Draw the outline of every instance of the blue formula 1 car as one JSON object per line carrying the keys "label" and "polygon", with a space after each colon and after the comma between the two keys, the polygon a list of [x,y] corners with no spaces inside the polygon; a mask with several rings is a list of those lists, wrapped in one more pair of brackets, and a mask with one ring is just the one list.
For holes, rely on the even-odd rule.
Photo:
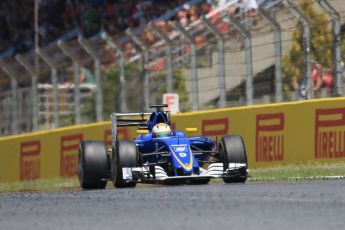
{"label": "blue formula 1 car", "polygon": [[[153,113],[115,113],[111,114],[112,128],[112,149],[108,150],[103,142],[97,141],[85,141],[81,142],[78,155],[78,175],[81,187],[85,189],[98,189],[105,188],[107,181],[111,181],[116,188],[133,187],[138,183],[181,184],[207,184],[211,178],[222,178],[225,183],[244,183],[248,176],[246,151],[242,138],[236,135],[223,136],[219,142],[214,142],[211,138],[203,136],[188,136],[182,131],[174,131],[170,129],[170,113],[162,110],[167,105],[155,105],[149,107],[157,109]],[[118,127],[137,126],[139,135],[133,140],[121,140],[117,138]],[[188,127],[187,133],[196,130]]]}

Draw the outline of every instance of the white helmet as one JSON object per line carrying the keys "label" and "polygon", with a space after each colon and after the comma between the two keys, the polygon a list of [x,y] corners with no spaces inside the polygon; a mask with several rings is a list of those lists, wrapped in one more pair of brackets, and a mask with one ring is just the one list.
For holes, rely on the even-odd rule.
{"label": "white helmet", "polygon": [[155,125],[152,130],[153,134],[157,136],[166,135],[171,133],[171,129],[169,125],[164,123],[159,123]]}

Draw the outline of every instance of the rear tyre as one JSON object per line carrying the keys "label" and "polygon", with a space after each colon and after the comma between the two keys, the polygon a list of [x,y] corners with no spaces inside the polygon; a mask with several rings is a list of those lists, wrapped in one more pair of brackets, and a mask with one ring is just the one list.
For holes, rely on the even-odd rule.
{"label": "rear tyre", "polygon": [[111,168],[111,172],[113,185],[117,188],[135,187],[137,183],[131,180],[124,180],[123,177],[123,168],[127,168],[138,167],[139,165],[139,156],[138,149],[135,143],[135,142],[127,140],[118,140],[116,143],[116,149],[112,151]]}
{"label": "rear tyre", "polygon": [[241,136],[235,135],[226,135],[228,136],[223,136],[221,140],[220,149],[221,160],[223,163],[224,171],[226,171],[229,167],[229,163],[240,164],[245,164],[245,167],[242,167],[235,171],[234,172],[234,173],[229,175],[225,177],[223,177],[223,181],[226,183],[244,183],[246,180],[248,175],[247,170],[247,159],[246,152],[243,140]]}
{"label": "rear tyre", "polygon": [[107,180],[108,164],[108,159],[106,147],[104,143],[100,141],[83,141],[80,145],[78,153],[78,177],[80,185],[83,189],[104,189],[107,183],[106,178]]}

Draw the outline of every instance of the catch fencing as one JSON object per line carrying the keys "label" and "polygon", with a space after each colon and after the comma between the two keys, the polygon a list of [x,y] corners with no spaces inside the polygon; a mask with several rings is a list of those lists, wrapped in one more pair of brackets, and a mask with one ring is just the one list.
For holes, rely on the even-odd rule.
{"label": "catch fencing", "polygon": [[[186,25],[172,19],[157,20],[138,28],[131,28],[120,34],[113,36],[103,32],[91,38],[80,37],[70,40],[60,40],[48,46],[0,62],[0,73],[3,87],[0,92],[0,135],[8,135],[106,120],[112,111],[129,112],[147,110],[149,104],[161,103],[163,93],[179,93],[181,112],[298,100],[298,94],[292,89],[290,79],[282,73],[282,58],[291,49],[293,32],[299,28],[298,23],[302,24],[304,59],[304,67],[300,70],[306,83],[307,98],[342,96],[344,91],[344,83],[341,50],[341,18],[344,18],[345,6],[339,0],[318,0],[311,3],[318,9],[319,15],[328,15],[328,26],[332,28],[328,35],[334,37],[333,47],[311,47],[310,24],[298,5],[299,1],[288,0],[264,2],[255,13],[251,12],[237,11],[237,0],[233,0]],[[334,85],[332,92],[323,87],[318,94],[314,95],[311,79],[311,48],[333,53]],[[199,5],[204,1],[194,1]]]}

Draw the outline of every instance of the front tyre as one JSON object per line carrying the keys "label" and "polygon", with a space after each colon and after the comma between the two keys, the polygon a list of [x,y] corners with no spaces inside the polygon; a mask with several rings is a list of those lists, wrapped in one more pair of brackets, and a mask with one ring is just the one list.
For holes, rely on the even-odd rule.
{"label": "front tyre", "polygon": [[[245,148],[243,140],[241,136],[235,135],[228,135],[222,137],[220,146],[220,150],[221,160],[223,162],[224,172],[228,174],[223,177],[223,181],[226,183],[244,183],[246,180],[248,175],[247,170],[247,157]],[[236,167],[236,164],[243,165],[236,169],[229,170],[229,164],[230,164]]]}
{"label": "front tyre", "polygon": [[112,149],[111,169],[111,173],[113,185],[117,188],[135,187],[137,183],[132,180],[124,179],[123,176],[123,168],[129,168],[138,167],[139,165],[139,156],[138,149],[134,141],[126,140],[118,140],[116,143],[116,150]]}
{"label": "front tyre", "polygon": [[100,141],[83,141],[80,145],[78,153],[78,177],[80,185],[83,189],[104,189],[106,185],[107,181],[108,161],[107,151],[106,147],[104,143]]}

